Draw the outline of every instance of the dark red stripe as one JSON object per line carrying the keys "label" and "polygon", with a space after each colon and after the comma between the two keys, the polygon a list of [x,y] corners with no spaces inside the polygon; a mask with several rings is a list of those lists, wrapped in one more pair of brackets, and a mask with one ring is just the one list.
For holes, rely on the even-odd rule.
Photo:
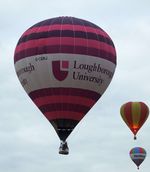
{"label": "dark red stripe", "polygon": [[67,37],[78,38],[82,38],[92,40],[97,40],[101,42],[103,42],[109,45],[114,47],[114,45],[112,41],[108,38],[103,36],[104,35],[99,35],[94,33],[81,31],[64,30],[52,30],[54,31],[35,33],[33,33],[29,35],[21,37],[17,45],[22,44],[20,43],[26,42],[31,40],[35,40],[39,39],[55,37]]}
{"label": "dark red stripe", "polygon": [[83,118],[85,114],[79,112],[65,111],[54,111],[50,112],[45,112],[44,115],[49,121],[56,120],[57,119],[58,120],[63,119],[67,119],[76,120],[74,121],[78,122]]}
{"label": "dark red stripe", "polygon": [[147,105],[141,102],[140,101],[141,109],[141,113],[140,118],[141,116],[139,123],[139,127],[140,129],[146,120],[148,116],[149,109],[148,109]]}
{"label": "dark red stripe", "polygon": [[62,95],[66,96],[64,95],[76,96],[88,98],[94,100],[96,102],[101,96],[101,95],[93,91],[81,89],[73,88],[44,88],[46,89],[41,89],[34,91],[33,91],[30,93],[29,94],[30,98],[34,101],[34,99],[41,97],[55,95]]}
{"label": "dark red stripe", "polygon": [[74,47],[75,46],[61,46],[61,49],[59,45],[55,45],[57,46],[44,46],[39,48],[39,47],[34,48],[30,49],[27,49],[15,54],[14,61],[15,63],[20,60],[24,58],[26,58],[34,55],[45,54],[57,53],[61,53],[76,54],[89,55],[102,58],[112,62],[112,63],[116,64],[116,56],[114,54],[107,52],[102,49],[102,50],[94,48],[90,48],[78,46]]}
{"label": "dark red stripe", "polygon": [[124,113],[130,127],[131,130],[133,126],[132,112],[132,102],[129,102],[125,104],[124,109]]}
{"label": "dark red stripe", "polygon": [[58,17],[45,20],[40,22],[36,24],[29,28],[39,27],[42,26],[46,26],[56,24],[61,24],[59,25],[67,24],[78,25],[85,26],[89,26],[94,28],[98,28],[98,29],[102,30],[100,27],[88,21],[81,19],[80,19],[73,17],[61,16],[63,17]]}
{"label": "dark red stripe", "polygon": [[144,153],[143,149],[140,147],[139,148],[139,153]]}
{"label": "dark red stripe", "polygon": [[89,107],[77,104],[61,103],[56,103],[54,104],[47,104],[40,107],[39,108],[43,114],[47,112],[60,111],[64,111],[79,112],[85,114],[89,111],[90,108]]}
{"label": "dark red stripe", "polygon": [[[78,25],[66,24],[61,25],[59,24],[52,24],[54,25],[42,26],[38,27],[34,27],[30,29],[29,29],[25,32],[24,33],[22,36],[23,37],[31,34],[34,33],[47,32],[55,30],[68,30],[79,31],[83,31],[85,30],[85,26]],[[86,32],[96,33],[94,34],[99,35],[101,35],[110,39],[111,39],[106,32],[103,31],[99,29],[88,26],[86,26]]]}

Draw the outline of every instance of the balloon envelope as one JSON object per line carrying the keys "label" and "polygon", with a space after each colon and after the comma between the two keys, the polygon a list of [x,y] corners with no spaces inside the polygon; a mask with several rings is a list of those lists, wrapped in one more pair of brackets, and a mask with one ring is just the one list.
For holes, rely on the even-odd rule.
{"label": "balloon envelope", "polygon": [[143,162],[146,156],[146,152],[144,148],[138,147],[134,147],[136,148],[132,148],[130,151],[130,153],[129,153],[132,160],[136,165],[139,170],[139,168],[140,164]]}
{"label": "balloon envelope", "polygon": [[78,123],[97,101],[102,95],[111,81],[116,67],[116,53],[114,45],[111,39],[106,32],[96,25],[90,22],[80,19],[72,17],[58,17],[50,19],[35,24],[26,31],[24,33],[19,40],[15,50],[14,59],[15,67],[17,75],[24,89],[36,105],[53,126],[61,140],[65,141],[74,128]]}
{"label": "balloon envelope", "polygon": [[135,137],[136,140],[136,135],[139,130],[142,126],[148,117],[149,113],[149,109],[147,105],[145,103],[141,102],[130,102],[123,104],[121,107],[120,111],[122,118],[127,125],[133,133]]}

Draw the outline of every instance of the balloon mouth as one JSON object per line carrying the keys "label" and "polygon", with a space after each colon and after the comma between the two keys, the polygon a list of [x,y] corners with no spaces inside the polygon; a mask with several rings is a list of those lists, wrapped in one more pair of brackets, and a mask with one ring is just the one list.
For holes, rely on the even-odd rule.
{"label": "balloon mouth", "polygon": [[138,131],[138,128],[133,128],[132,131],[134,135],[134,140],[138,139],[137,138],[136,135]]}
{"label": "balloon mouth", "polygon": [[139,128],[137,126],[133,126],[132,129],[133,133],[136,134]]}

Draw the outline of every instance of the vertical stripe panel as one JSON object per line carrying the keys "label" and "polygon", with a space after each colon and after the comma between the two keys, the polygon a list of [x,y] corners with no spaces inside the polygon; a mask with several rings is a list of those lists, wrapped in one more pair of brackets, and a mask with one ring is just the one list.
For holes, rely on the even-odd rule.
{"label": "vertical stripe panel", "polygon": [[126,118],[124,110],[125,106],[124,104],[121,108],[120,112],[123,119],[125,123],[129,126],[129,124]]}
{"label": "vertical stripe panel", "polygon": [[133,125],[133,129],[137,129],[139,127],[139,123],[141,116],[141,106],[139,102],[132,102],[132,115]]}
{"label": "vertical stripe panel", "polygon": [[132,128],[133,121],[132,118],[132,114],[131,116],[132,112],[132,102],[129,102],[125,104],[124,107],[124,115],[125,119],[124,117],[125,121],[127,121],[127,126],[128,124],[129,128]]}
{"label": "vertical stripe panel", "polygon": [[121,108],[120,113],[121,111],[121,115],[125,123],[130,127],[130,125],[126,117],[125,110],[124,111],[125,107],[125,106],[124,104]]}
{"label": "vertical stripe panel", "polygon": [[139,153],[144,153],[142,148],[139,148]]}
{"label": "vertical stripe panel", "polygon": [[148,117],[149,113],[149,109],[148,109],[147,105],[142,102],[140,102],[141,108],[141,117],[139,123],[139,127],[141,127],[144,123]]}

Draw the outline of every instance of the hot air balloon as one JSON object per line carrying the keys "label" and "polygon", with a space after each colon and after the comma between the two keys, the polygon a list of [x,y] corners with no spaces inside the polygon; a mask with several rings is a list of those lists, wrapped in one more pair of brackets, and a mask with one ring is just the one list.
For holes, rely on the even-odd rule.
{"label": "hot air balloon", "polygon": [[136,165],[139,170],[139,168],[140,164],[143,162],[146,156],[146,152],[144,148],[138,147],[134,147],[136,148],[132,148],[129,153],[130,156],[132,160]]}
{"label": "hot air balloon", "polygon": [[57,18],[48,19],[40,22],[34,25],[24,32],[17,44],[14,55],[14,64],[17,75],[24,89],[32,100],[52,125],[61,141],[61,145],[59,151],[60,154],[68,154],[68,148],[66,140],[76,126],[103,94],[113,77],[116,65],[116,53],[114,45],[108,34],[99,27],[91,22],[73,17],[55,17]]}
{"label": "hot air balloon", "polygon": [[141,102],[130,102],[123,104],[121,107],[120,111],[122,118],[127,125],[130,129],[134,135],[134,139],[136,139],[136,135],[139,130],[142,126],[148,117],[149,113],[149,109],[147,105],[145,103]]}

